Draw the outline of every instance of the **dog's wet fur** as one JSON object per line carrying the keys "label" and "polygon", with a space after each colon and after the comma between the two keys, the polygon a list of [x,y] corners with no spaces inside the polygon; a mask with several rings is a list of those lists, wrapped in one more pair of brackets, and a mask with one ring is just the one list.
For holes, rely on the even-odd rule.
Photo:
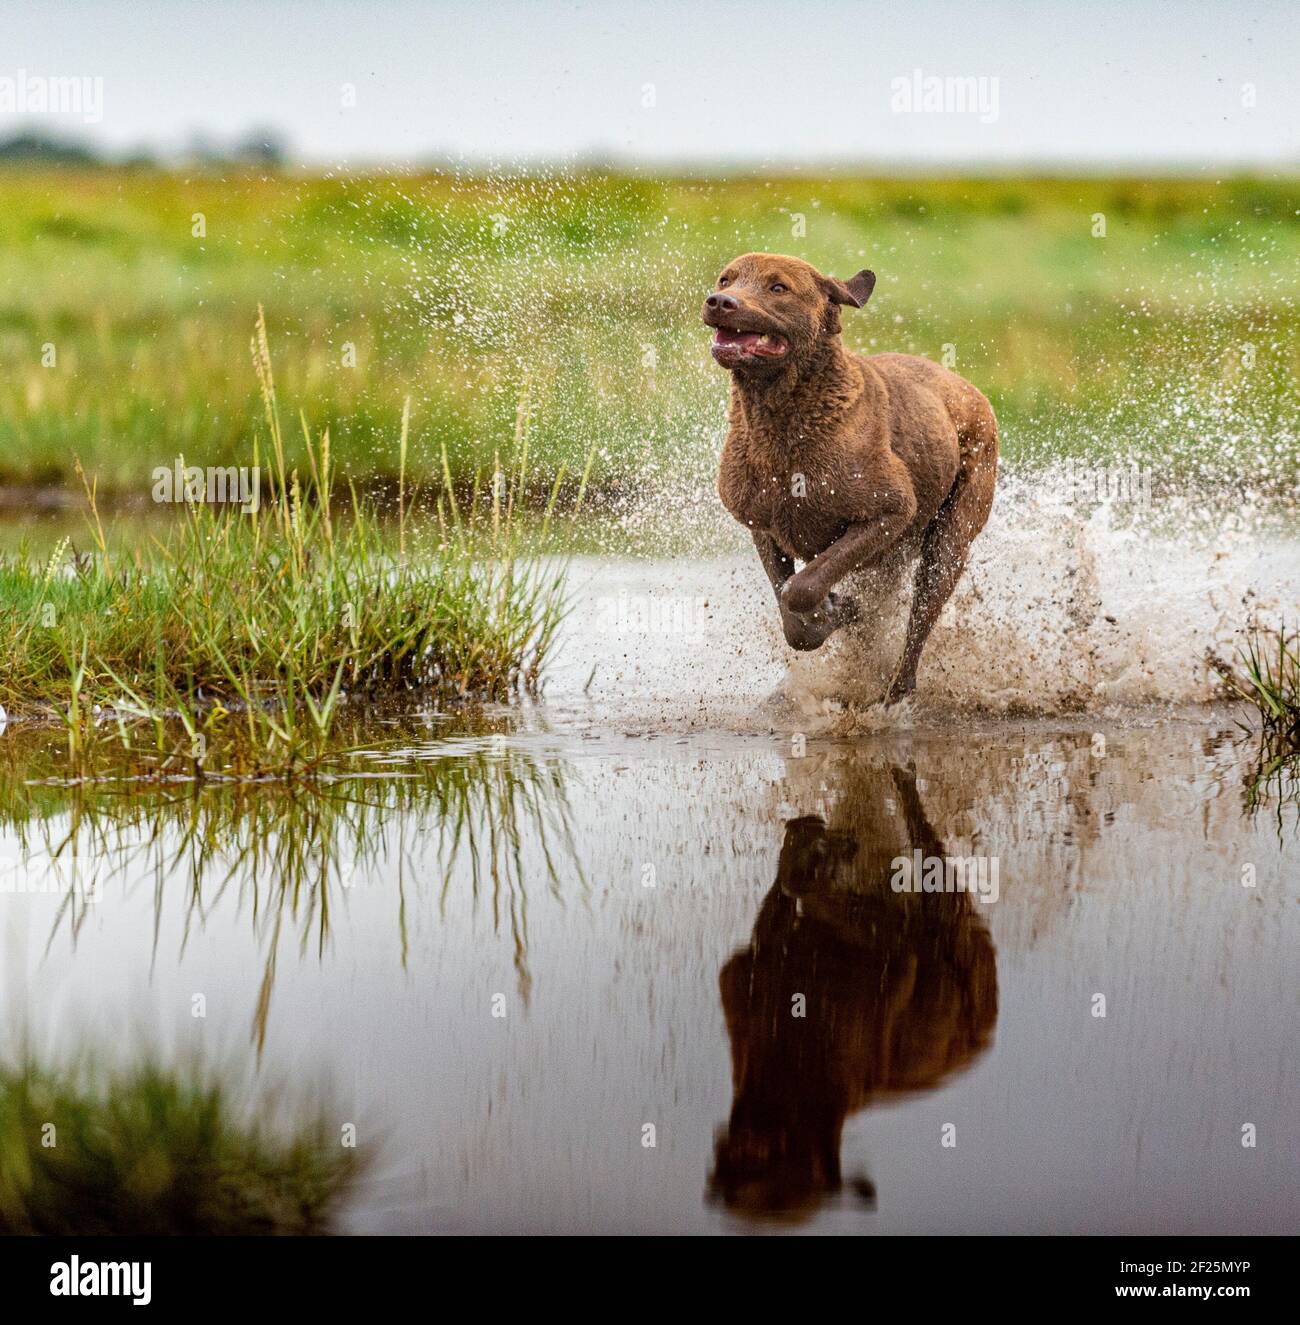
{"label": "dog's wet fur", "polygon": [[924,358],[899,354],[861,356],[843,348],[840,309],[863,307],[876,283],[868,270],[844,282],[824,275],[799,258],[750,252],[725,266],[703,309],[704,322],[715,330],[712,355],[732,376],[728,434],[720,467],[719,494],[730,513],[749,529],[777,597],[785,639],[795,650],[817,649],[836,629],[857,619],[858,604],[833,590],[847,574],[899,557],[917,558],[915,589],[901,662],[885,698],[892,704],[912,693],[924,643],[965,567],[969,548],[991,510],[997,469],[997,424],[987,398],[959,375]]}

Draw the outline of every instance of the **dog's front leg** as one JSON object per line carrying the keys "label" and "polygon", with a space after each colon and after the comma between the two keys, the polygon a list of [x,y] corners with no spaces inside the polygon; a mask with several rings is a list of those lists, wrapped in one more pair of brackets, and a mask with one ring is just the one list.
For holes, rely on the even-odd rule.
{"label": "dog's front leg", "polygon": [[754,531],[752,537],[764,569],[771,583],[779,604],[783,585],[796,573],[793,559],[781,549],[770,535],[764,532]]}
{"label": "dog's front leg", "polygon": [[838,582],[852,571],[871,563],[908,528],[916,514],[916,502],[911,493],[900,493],[888,499],[870,520],[851,524],[839,539],[809,562],[796,574],[785,582],[779,591],[782,606],[797,614],[807,614],[816,611]]}
{"label": "dog's front leg", "polygon": [[752,536],[762,564],[773,587],[781,617],[783,633],[788,644],[797,650],[806,651],[818,648],[834,630],[854,619],[856,615],[855,605],[850,601],[838,602],[834,595],[815,612],[799,615],[784,602],[783,589],[795,576],[795,561],[778,546],[769,534],[755,531]]}

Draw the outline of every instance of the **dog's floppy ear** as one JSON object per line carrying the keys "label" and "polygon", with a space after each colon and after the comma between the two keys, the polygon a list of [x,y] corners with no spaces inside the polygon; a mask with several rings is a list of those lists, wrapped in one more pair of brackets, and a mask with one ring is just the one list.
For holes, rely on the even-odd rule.
{"label": "dog's floppy ear", "polygon": [[827,290],[829,298],[835,303],[860,308],[867,302],[874,288],[876,280],[875,274],[869,270],[864,269],[845,282],[832,278],[827,278]]}

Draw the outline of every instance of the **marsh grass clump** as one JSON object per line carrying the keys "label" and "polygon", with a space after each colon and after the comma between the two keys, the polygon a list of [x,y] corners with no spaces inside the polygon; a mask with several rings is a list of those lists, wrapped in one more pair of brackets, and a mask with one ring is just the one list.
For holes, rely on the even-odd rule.
{"label": "marsh grass clump", "polygon": [[49,1235],[304,1234],[326,1232],[362,1164],[357,1151],[341,1146],[338,1132],[320,1115],[282,1132],[247,1120],[228,1087],[194,1072],[171,1072],[151,1062],[123,1072],[41,1068],[29,1060],[0,1067],[0,1233]]}
{"label": "marsh grass clump", "polygon": [[[386,519],[352,487],[346,508],[336,511],[329,433],[314,436],[301,418],[308,474],[289,467],[264,325],[259,317],[253,353],[264,404],[267,464],[255,442],[252,462],[265,494],[256,514],[192,501],[166,537],[124,553],[110,551],[91,481],[84,480],[92,548],[80,554],[65,541],[42,566],[21,553],[0,563],[0,636],[7,646],[0,698],[14,713],[44,711],[63,720],[74,752],[109,727],[124,743],[141,740],[140,724],[160,754],[179,749],[204,764],[214,743],[229,751],[243,774],[308,765],[324,754],[338,709],[352,696],[393,696],[420,689],[444,698],[498,700],[535,688],[562,614],[563,569],[519,533],[515,498],[528,482],[526,410],[516,431],[513,457],[457,497],[449,467],[431,498],[432,515],[412,537],[407,516],[418,493],[408,487],[405,470],[409,413],[401,421],[396,519]],[[543,548],[554,510],[559,477],[540,524]]]}
{"label": "marsh grass clump", "polygon": [[1300,634],[1288,631],[1283,623],[1276,631],[1252,630],[1231,663],[1212,655],[1208,662],[1221,679],[1226,696],[1254,705],[1260,716],[1260,745],[1255,768],[1247,781],[1247,802],[1254,809],[1272,795],[1279,802],[1297,797],[1296,781],[1300,778]]}

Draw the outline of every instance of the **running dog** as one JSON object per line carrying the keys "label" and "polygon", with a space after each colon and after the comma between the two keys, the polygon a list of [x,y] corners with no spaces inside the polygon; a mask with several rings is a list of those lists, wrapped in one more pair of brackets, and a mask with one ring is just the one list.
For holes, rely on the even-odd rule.
{"label": "running dog", "polygon": [[994,496],[998,443],[996,418],[986,397],[957,374],[926,359],[902,354],[858,355],[842,347],[840,309],[863,307],[875,286],[875,275],[864,270],[845,282],[826,276],[799,258],[751,252],[728,263],[703,308],[703,321],[714,330],[712,356],[731,373],[729,429],[720,467],[719,494],[728,511],[749,529],[775,592],[786,642],[797,650],[816,650],[836,629],[857,619],[857,604],[834,589],[846,575],[896,557],[918,557],[915,588],[901,662],[886,695],[891,705],[912,693],[925,641],[965,567],[970,545],[987,520]]}

